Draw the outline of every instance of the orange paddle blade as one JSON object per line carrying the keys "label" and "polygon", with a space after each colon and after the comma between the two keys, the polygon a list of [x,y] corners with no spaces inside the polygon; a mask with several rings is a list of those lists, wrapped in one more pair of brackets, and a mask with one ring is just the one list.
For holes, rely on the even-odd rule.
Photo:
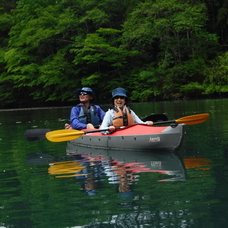
{"label": "orange paddle blade", "polygon": [[178,123],[183,123],[187,125],[189,125],[196,124],[204,122],[208,119],[210,115],[207,113],[203,113],[205,114],[200,114],[188,116],[180,118],[174,121]]}

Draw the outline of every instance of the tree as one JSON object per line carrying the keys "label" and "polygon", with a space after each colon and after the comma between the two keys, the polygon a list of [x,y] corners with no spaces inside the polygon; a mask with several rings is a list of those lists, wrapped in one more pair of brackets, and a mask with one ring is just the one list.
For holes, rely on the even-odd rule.
{"label": "tree", "polygon": [[[163,0],[161,1],[154,1],[151,5],[151,1],[139,2],[138,6],[129,14],[123,26],[123,34],[124,44],[131,50],[140,50],[139,66],[143,62],[147,63],[141,69],[139,68],[137,73],[134,67],[133,80],[137,85],[137,74],[139,82],[138,88],[144,87],[145,94],[144,98],[146,101],[149,97],[160,96],[164,99],[170,98],[170,94],[178,97],[177,93],[181,85],[189,81],[201,82],[203,76],[196,67],[197,58],[199,63],[205,65],[208,57],[212,51],[211,47],[218,44],[216,35],[208,33],[205,28],[207,18],[205,13],[206,9],[205,4],[199,3],[192,4],[190,1],[172,0]],[[135,91],[134,100],[141,97],[139,91]],[[194,59],[195,64],[192,63]],[[186,71],[179,71],[183,69]]]}
{"label": "tree", "polygon": [[205,73],[205,80],[203,84],[204,86],[204,91],[202,91],[206,94],[217,94],[228,93],[228,52],[225,52],[225,53],[219,56],[213,60],[211,62],[211,66]]}

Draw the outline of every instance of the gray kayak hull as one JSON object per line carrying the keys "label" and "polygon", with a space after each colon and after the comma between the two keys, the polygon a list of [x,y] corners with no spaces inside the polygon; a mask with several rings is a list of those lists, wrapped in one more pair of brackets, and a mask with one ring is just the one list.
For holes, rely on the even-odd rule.
{"label": "gray kayak hull", "polygon": [[[185,131],[185,124],[179,124],[175,126],[157,127],[150,127],[151,129],[155,129],[148,133],[148,128],[145,127],[144,131],[141,125],[139,129],[139,127],[134,125],[131,129],[130,133],[128,133],[124,130],[117,131],[113,134],[105,135],[101,133],[94,133],[86,134],[74,140],[70,140],[68,144],[71,144],[71,147],[77,146],[93,148],[109,149],[116,150],[167,150],[171,151],[178,150],[183,142]],[[127,131],[129,132],[129,127]]]}

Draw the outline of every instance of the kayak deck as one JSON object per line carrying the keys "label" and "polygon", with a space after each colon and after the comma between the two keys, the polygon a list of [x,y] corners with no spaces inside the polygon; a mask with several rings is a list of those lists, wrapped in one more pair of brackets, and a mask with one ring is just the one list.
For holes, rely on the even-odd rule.
{"label": "kayak deck", "polygon": [[[136,125],[125,127],[120,129],[116,131],[109,135],[111,136],[115,136],[122,135],[120,136],[129,135],[138,135],[153,134],[160,133],[166,129],[167,129],[167,126],[157,127],[158,126],[153,126],[153,127],[143,124],[136,124]],[[106,136],[100,132],[95,132],[97,133],[90,133],[86,135],[101,136]],[[87,129],[83,130],[81,130],[85,132],[89,130]]]}

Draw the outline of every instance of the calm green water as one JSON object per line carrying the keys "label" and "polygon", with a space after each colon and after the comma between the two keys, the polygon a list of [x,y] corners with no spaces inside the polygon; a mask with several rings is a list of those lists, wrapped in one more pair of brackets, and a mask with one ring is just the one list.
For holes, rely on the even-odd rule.
{"label": "calm green water", "polygon": [[[53,143],[46,140],[34,141],[27,141],[22,137],[27,129],[37,128],[62,129],[69,116],[70,108],[0,111],[0,143],[1,147],[0,156],[0,227],[65,228],[94,227],[123,228],[146,228],[150,227],[159,228],[187,228],[192,227],[196,228],[227,227],[228,183],[228,128],[227,107],[228,99],[216,100],[132,104],[132,107],[141,118],[154,113],[164,113],[171,119],[202,113],[208,113],[212,116],[207,121],[200,124],[187,126],[184,143],[178,153],[136,152],[89,151],[82,150],[80,155],[67,155],[67,142]],[[154,167],[153,171],[147,170],[148,164]]]}

